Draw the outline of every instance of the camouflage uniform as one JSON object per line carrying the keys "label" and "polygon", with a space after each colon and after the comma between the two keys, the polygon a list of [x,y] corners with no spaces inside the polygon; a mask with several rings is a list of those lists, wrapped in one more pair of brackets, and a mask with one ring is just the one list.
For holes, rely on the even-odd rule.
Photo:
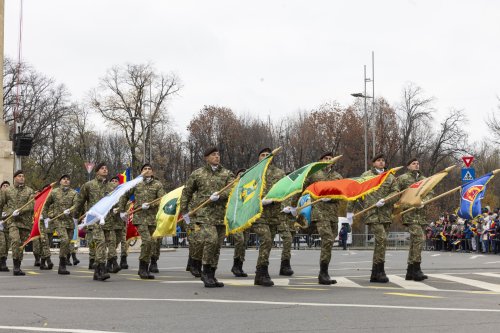
{"label": "camouflage uniform", "polygon": [[[228,191],[219,194],[219,198],[216,202],[211,202],[196,212],[195,216],[190,217],[192,224],[197,224],[193,228],[195,229],[200,228],[199,235],[201,240],[202,250],[202,263],[211,267],[215,270],[218,264],[221,246],[225,237],[226,226],[224,224],[225,205],[228,197]],[[189,177],[183,190],[180,205],[180,211],[184,213],[188,212],[190,208],[196,207],[207,199],[215,192],[220,190],[233,181],[234,177],[232,172],[219,165],[215,168],[208,164],[194,171]],[[194,256],[199,255],[194,252]]]}
{"label": "camouflage uniform", "polygon": [[[152,260],[156,260],[158,258],[152,256],[155,250],[155,241],[152,236],[156,228],[156,210],[152,207],[146,210],[140,210],[134,213],[133,224],[136,226],[141,237],[141,250],[139,258],[140,261],[148,263]],[[126,212],[126,205],[129,200],[130,196],[135,195],[135,207],[141,207],[143,203],[149,203],[154,200],[161,197],[165,194],[162,183],[153,177],[149,179],[145,179],[134,188],[128,191],[120,200],[119,206],[121,212]]]}
{"label": "camouflage uniform", "polygon": [[[0,226],[0,271],[9,271],[6,262],[10,245],[10,242],[8,230],[5,223]],[[0,214],[2,213],[0,210]]]}
{"label": "camouflage uniform", "polygon": [[120,265],[122,269],[126,266],[128,267],[128,264],[126,264],[126,258],[128,254],[128,243],[126,239],[127,231],[127,223],[120,219],[118,214],[118,219],[115,220],[114,230],[116,242],[115,246],[115,250],[119,245],[120,247],[120,252],[121,258]]}
{"label": "camouflage uniform", "polygon": [[[101,227],[104,232],[105,240],[107,251],[107,255],[106,257],[108,264],[112,262],[113,259],[117,257],[116,246],[116,241],[115,226],[117,223],[117,219],[121,221],[119,213],[115,213],[112,208],[107,215],[105,219],[105,223]],[[114,189],[118,186],[114,183],[110,183],[110,187]]]}
{"label": "camouflage uniform", "polygon": [[232,235],[233,236],[234,244],[234,259],[237,259],[243,262],[245,261],[246,243],[247,238],[248,240],[248,233],[246,232],[239,232]]}

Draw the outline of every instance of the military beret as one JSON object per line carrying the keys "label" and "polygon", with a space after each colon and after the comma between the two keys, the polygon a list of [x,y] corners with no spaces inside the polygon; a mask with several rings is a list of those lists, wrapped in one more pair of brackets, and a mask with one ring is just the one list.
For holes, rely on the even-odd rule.
{"label": "military beret", "polygon": [[372,163],[381,158],[385,159],[385,155],[382,153],[380,153],[376,155],[372,158]]}
{"label": "military beret", "polygon": [[120,180],[118,176],[115,176],[111,178],[110,181],[114,180],[115,178],[119,183]]}
{"label": "military beret", "polygon": [[24,173],[22,170],[18,170],[14,173],[13,177],[16,177],[21,174],[25,174]]}
{"label": "military beret", "polygon": [[144,164],[143,164],[140,171],[142,172],[142,170],[146,167],[151,167],[149,168],[153,169],[151,164],[150,163],[146,163]]}
{"label": "military beret", "polygon": [[333,152],[329,151],[331,152],[326,152],[321,155],[319,159],[320,160],[321,160],[327,156],[332,156],[333,158]]}
{"label": "military beret", "polygon": [[414,158],[409,159],[406,164],[406,166],[408,166],[415,161],[418,161],[418,159],[414,157]]}
{"label": "military beret", "polygon": [[98,172],[103,166],[106,166],[106,163],[105,162],[101,162],[97,164],[94,169],[94,172]]}
{"label": "military beret", "polygon": [[264,153],[272,153],[272,150],[268,147],[264,148],[258,153],[259,156]]}
{"label": "military beret", "polygon": [[219,152],[218,148],[214,146],[213,146],[211,147],[210,147],[206,149],[205,149],[204,153],[204,157],[206,157],[215,152]]}
{"label": "military beret", "polygon": [[10,186],[10,182],[8,181],[3,181],[0,186],[1,187],[6,184]]}
{"label": "military beret", "polygon": [[245,171],[248,169],[242,168],[240,169],[238,169],[235,174],[236,176],[240,174],[241,173],[247,172]]}
{"label": "military beret", "polygon": [[59,181],[60,181],[64,178],[66,178],[70,179],[71,178],[69,174],[64,174],[60,177]]}

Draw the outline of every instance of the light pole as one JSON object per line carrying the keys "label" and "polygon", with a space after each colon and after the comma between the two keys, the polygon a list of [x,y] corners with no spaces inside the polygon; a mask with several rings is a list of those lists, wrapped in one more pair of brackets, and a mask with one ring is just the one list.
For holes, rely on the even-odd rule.
{"label": "light pole", "polygon": [[368,98],[372,98],[371,96],[367,96],[366,93],[366,82],[365,84],[365,94],[361,93],[355,93],[351,94],[351,96],[356,97],[360,97],[364,99],[364,118],[363,116],[364,122],[364,163],[365,171],[369,170],[368,169],[368,121],[367,108],[367,104],[366,99]]}

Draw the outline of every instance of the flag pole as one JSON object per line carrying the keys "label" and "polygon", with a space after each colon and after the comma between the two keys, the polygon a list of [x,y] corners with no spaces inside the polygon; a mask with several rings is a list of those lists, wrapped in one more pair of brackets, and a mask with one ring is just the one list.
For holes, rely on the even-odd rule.
{"label": "flag pole", "polygon": [[[433,198],[427,201],[422,203],[422,205],[425,205],[435,201],[439,199],[455,192],[461,189],[461,186],[457,186],[459,187],[456,187]],[[403,215],[417,209],[418,207],[412,207],[408,209],[396,215]]]}
{"label": "flag pole", "polygon": [[[32,198],[22,206],[20,208],[14,209],[17,210],[21,210],[28,206],[30,204],[35,200],[36,196],[35,196]],[[13,217],[12,214],[5,218],[4,223],[11,219]],[[54,183],[49,184],[49,186],[46,186],[52,188],[56,183],[57,182],[52,182]],[[41,192],[46,188],[45,186],[40,192]]]}
{"label": "flag pole", "polygon": [[[158,204],[160,204],[159,203],[163,197],[164,196],[157,198],[148,203],[147,204],[151,205],[149,206],[154,206]],[[137,208],[128,213],[128,214],[132,214],[142,210],[142,206],[141,206]]]}
{"label": "flag pole", "polygon": [[[361,215],[362,215],[368,211],[373,209],[377,207],[376,204],[374,204],[360,211],[353,215],[353,218],[355,218]],[[404,190],[403,190],[383,198],[384,201],[388,201],[393,199],[399,196],[403,193],[404,193],[406,189]]]}

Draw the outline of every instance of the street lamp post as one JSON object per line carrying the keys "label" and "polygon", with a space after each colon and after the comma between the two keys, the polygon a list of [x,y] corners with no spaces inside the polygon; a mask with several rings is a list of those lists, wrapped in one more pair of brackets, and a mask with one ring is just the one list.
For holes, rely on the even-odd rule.
{"label": "street lamp post", "polygon": [[361,93],[355,93],[351,94],[351,96],[356,97],[360,97],[364,99],[364,151],[364,163],[365,171],[369,170],[368,169],[368,122],[367,107],[367,103],[366,99],[368,98],[372,98],[371,96],[367,96],[366,93],[366,83],[365,85],[365,94]]}

